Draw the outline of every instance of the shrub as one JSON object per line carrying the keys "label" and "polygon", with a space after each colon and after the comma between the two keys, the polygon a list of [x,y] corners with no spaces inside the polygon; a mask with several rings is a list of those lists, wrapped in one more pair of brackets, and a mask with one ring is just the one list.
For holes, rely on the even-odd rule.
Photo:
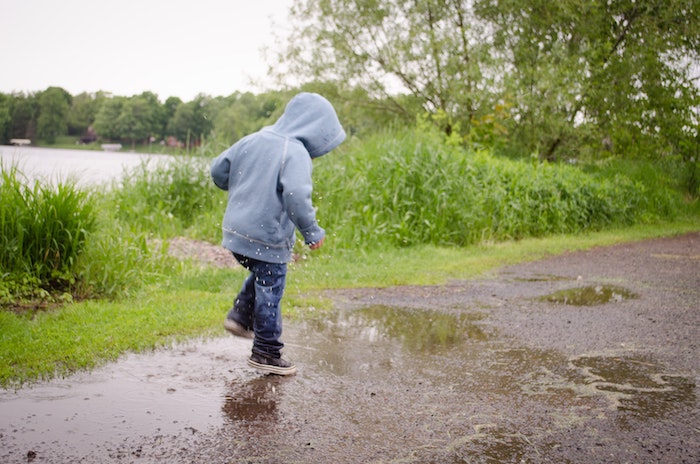
{"label": "shrub", "polygon": [[603,175],[585,173],[579,166],[531,161],[516,161],[495,157],[486,152],[473,153],[445,143],[438,137],[421,132],[399,132],[374,137],[364,142],[352,141],[339,152],[319,161],[314,173],[316,202],[319,208],[319,217],[341,247],[358,247],[373,243],[403,246],[426,244],[462,246],[486,240],[499,240],[559,233],[574,233],[616,225],[624,225],[671,216],[678,210],[678,196],[665,186],[657,185],[650,189],[643,183],[618,172],[608,172]]}
{"label": "shrub", "polygon": [[4,165],[0,177],[0,253],[1,285],[4,289],[0,297],[5,303],[12,296],[45,296],[50,292],[63,292],[75,281],[74,266],[86,243],[95,223],[94,201],[90,195],[70,183],[59,183],[55,186],[36,183],[32,186],[22,181],[20,174],[15,166],[6,169]]}
{"label": "shrub", "polygon": [[138,230],[161,235],[177,235],[192,226],[221,202],[220,193],[210,179],[208,164],[208,159],[201,157],[187,157],[181,156],[162,162],[144,162],[138,168],[126,173],[121,186],[113,192],[114,209],[118,220]]}

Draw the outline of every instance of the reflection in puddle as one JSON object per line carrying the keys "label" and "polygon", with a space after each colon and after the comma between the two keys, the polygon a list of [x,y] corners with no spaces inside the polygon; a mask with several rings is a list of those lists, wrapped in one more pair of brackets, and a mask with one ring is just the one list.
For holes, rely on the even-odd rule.
{"label": "reflection in puddle", "polygon": [[228,390],[225,394],[222,409],[226,418],[232,421],[255,422],[276,422],[278,415],[278,403],[282,394],[279,387],[284,382],[291,379],[278,376],[269,375],[257,377],[248,380],[244,379],[236,379],[230,382]]}
{"label": "reflection in puddle", "polygon": [[467,339],[478,340],[486,340],[486,336],[481,328],[474,323],[484,318],[482,314],[474,313],[462,313],[452,314],[434,311],[417,311],[381,306],[373,306],[349,314],[346,323],[363,328],[372,340],[381,337],[400,341],[407,350],[415,353],[424,352],[428,353],[451,348]]}
{"label": "reflection in puddle", "polygon": [[[297,328],[298,332],[290,337],[296,343],[287,345],[301,351],[312,362],[336,375],[355,376],[366,375],[377,370],[384,371],[405,371],[415,364],[415,356],[425,357],[438,356],[449,351],[455,352],[457,356],[442,361],[449,370],[448,363],[463,363],[464,359],[470,357],[471,350],[465,348],[465,344],[477,343],[488,339],[487,333],[476,323],[485,317],[479,313],[425,311],[383,306],[373,306],[362,309],[338,312],[305,322]],[[426,369],[434,367],[429,363],[422,362]]]}
{"label": "reflection in puddle", "polygon": [[594,286],[588,286],[562,290],[545,296],[540,299],[555,303],[579,306],[591,306],[604,304],[612,302],[618,302],[629,299],[637,298],[636,294],[624,288],[610,285],[598,285]]}

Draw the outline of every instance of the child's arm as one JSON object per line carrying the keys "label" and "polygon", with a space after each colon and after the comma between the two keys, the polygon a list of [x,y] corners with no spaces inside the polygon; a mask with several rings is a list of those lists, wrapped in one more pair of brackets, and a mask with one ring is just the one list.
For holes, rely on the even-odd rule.
{"label": "child's arm", "polygon": [[229,175],[230,169],[230,161],[227,156],[228,151],[226,151],[213,160],[210,169],[212,179],[217,187],[223,190],[228,190]]}
{"label": "child's arm", "polygon": [[282,187],[282,198],[285,211],[304,238],[305,243],[314,249],[318,248],[322,245],[325,234],[324,229],[319,226],[316,220],[315,211],[312,204],[312,164],[308,153],[304,150],[291,151],[287,153],[283,167],[280,173],[280,183]]}

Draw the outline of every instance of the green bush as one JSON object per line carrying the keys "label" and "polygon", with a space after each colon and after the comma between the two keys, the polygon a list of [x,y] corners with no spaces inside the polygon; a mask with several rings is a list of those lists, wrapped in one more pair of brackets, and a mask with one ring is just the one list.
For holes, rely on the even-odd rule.
{"label": "green bush", "polygon": [[80,299],[104,298],[113,299],[132,295],[145,285],[156,281],[167,273],[167,257],[162,246],[148,240],[147,234],[130,231],[112,218],[104,217],[100,222],[99,227],[91,237],[76,264],[75,272],[79,276],[74,285],[73,294]]}
{"label": "green bush", "polygon": [[2,272],[0,302],[19,296],[44,296],[49,292],[64,292],[75,282],[74,265],[84,248],[95,223],[94,200],[88,193],[69,183],[60,183],[56,185],[41,185],[38,181],[32,186],[23,181],[16,167],[3,168],[0,177],[0,268]]}
{"label": "green bush", "polygon": [[400,132],[376,136],[364,142],[352,141],[336,154],[331,154],[318,161],[314,172],[316,201],[322,223],[336,238],[335,242],[344,248],[360,247],[373,243],[396,246],[423,244],[462,246],[486,240],[501,240],[560,233],[574,233],[617,225],[625,225],[673,216],[679,207],[679,196],[666,186],[656,185],[649,189],[644,182],[625,176],[622,172],[586,173],[579,166],[531,161],[516,161],[495,157],[486,152],[472,153],[445,143],[438,137],[422,132]]}
{"label": "green bush", "polygon": [[144,162],[138,168],[126,173],[121,185],[114,192],[112,196],[117,219],[132,228],[161,236],[170,236],[180,234],[189,227],[200,227],[199,221],[217,206],[222,200],[221,193],[211,181],[209,173],[209,159],[202,157],[190,157],[180,156],[161,162]]}

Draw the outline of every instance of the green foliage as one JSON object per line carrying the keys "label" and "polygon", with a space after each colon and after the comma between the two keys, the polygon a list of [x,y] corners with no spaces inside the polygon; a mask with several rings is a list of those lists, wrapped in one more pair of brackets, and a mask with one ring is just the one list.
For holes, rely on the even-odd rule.
{"label": "green foliage", "polygon": [[[473,147],[498,148],[501,152],[522,157],[535,153],[543,160],[563,160],[593,153],[605,156],[604,148],[617,155],[654,158],[671,155],[690,158],[691,146],[697,146],[699,90],[696,82],[700,29],[694,18],[700,17],[700,3],[694,0],[676,0],[664,2],[653,0],[563,0],[555,3],[538,0],[459,0],[446,2],[381,0],[369,2],[350,0],[309,0],[294,3],[290,16],[295,27],[284,57],[284,81],[289,73],[309,81],[343,82],[366,91],[376,104],[397,108],[414,116],[424,111],[436,116],[432,121],[449,136],[458,131],[459,139]],[[407,92],[423,107],[417,112],[395,96]]]}
{"label": "green foliage", "polygon": [[218,113],[214,125],[214,129],[217,139],[225,141],[227,145],[231,144],[248,134],[256,131],[267,125],[273,124],[281,114],[287,101],[278,94],[269,93],[256,96],[251,93],[247,92],[242,94],[235,94],[227,98],[222,105],[223,109]]}
{"label": "green foliage", "polygon": [[37,181],[32,188],[23,183],[15,166],[7,168],[3,166],[0,176],[0,268],[3,272],[0,287],[7,288],[0,303],[7,303],[8,294],[21,297],[26,293],[45,296],[46,292],[64,292],[76,281],[73,269],[76,261],[84,249],[95,223],[94,201],[90,195],[69,183],[60,183],[56,186],[43,186]]}
{"label": "green foliage", "polygon": [[72,97],[64,89],[57,87],[50,87],[40,94],[38,102],[39,104],[39,116],[37,122],[38,135],[49,143],[54,143],[57,137],[66,133],[68,128],[67,121],[68,113]]}
{"label": "green foliage", "polygon": [[113,210],[117,219],[135,229],[164,236],[182,231],[200,221],[200,217],[219,206],[221,199],[220,192],[212,183],[209,174],[208,159],[201,157],[179,157],[143,163],[137,168],[126,173],[120,188],[112,193]]}
{"label": "green foliage", "polygon": [[625,175],[622,171],[600,175],[584,173],[578,166],[509,160],[495,157],[485,152],[472,153],[443,142],[437,135],[404,131],[371,138],[365,143],[356,143],[337,154],[331,154],[319,161],[315,173],[317,202],[322,223],[335,236],[341,247],[356,247],[371,243],[405,246],[423,244],[464,246],[489,240],[501,240],[564,233],[574,233],[671,217],[679,210],[680,197],[664,185],[647,186],[639,180]]}
{"label": "green foliage", "polygon": [[10,139],[9,135],[12,119],[12,99],[8,96],[4,94],[0,93],[0,144],[7,144]]}
{"label": "green foliage", "polygon": [[185,142],[187,146],[193,145],[208,136],[211,131],[213,126],[212,119],[209,114],[211,99],[203,95],[199,95],[193,101],[179,105],[168,125],[167,131],[179,140]]}
{"label": "green foliage", "polygon": [[93,299],[97,298],[112,299],[123,298],[132,296],[145,286],[162,278],[169,266],[165,250],[149,239],[149,233],[139,233],[118,222],[105,210],[101,216],[95,232],[90,237],[83,252],[75,263],[74,272],[77,278],[72,288],[74,299]]}
{"label": "green foliage", "polygon": [[104,92],[99,92],[92,94],[86,92],[82,92],[72,98],[70,110],[67,116],[68,130],[68,134],[74,136],[80,136],[84,134],[89,126],[94,123],[98,110],[106,98]]}
{"label": "green foliage", "polygon": [[95,131],[103,138],[107,140],[118,140],[120,136],[119,127],[117,123],[126,99],[123,97],[113,97],[104,101],[97,113],[94,125]]}

